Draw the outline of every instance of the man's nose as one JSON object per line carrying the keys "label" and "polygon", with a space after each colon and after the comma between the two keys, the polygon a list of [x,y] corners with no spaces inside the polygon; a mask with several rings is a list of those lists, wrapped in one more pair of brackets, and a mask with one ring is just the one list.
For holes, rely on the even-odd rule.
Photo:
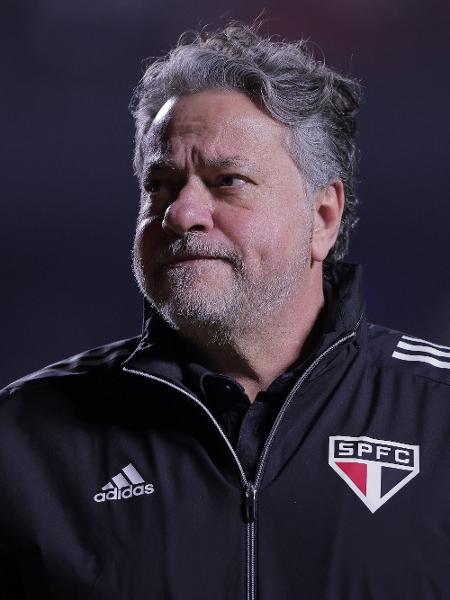
{"label": "man's nose", "polygon": [[176,198],[166,209],[162,223],[162,227],[165,232],[179,236],[183,236],[192,231],[208,231],[214,227],[212,214],[213,210],[212,198],[208,190],[202,182],[190,182],[186,183],[178,193]]}

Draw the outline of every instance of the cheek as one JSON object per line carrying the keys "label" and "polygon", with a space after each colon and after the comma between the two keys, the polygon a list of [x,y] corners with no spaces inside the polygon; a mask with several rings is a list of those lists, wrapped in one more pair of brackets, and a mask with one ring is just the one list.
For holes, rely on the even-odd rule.
{"label": "cheek", "polygon": [[287,264],[294,258],[309,252],[311,245],[311,218],[306,211],[299,210],[291,213],[287,219],[276,216],[255,223],[251,231],[249,247],[253,248],[253,260],[260,263],[260,270],[265,271],[279,271],[285,269]]}
{"label": "cheek", "polygon": [[134,240],[134,254],[147,268],[151,266],[160,246],[161,225],[154,220],[144,219],[138,220]]}
{"label": "cheek", "polygon": [[227,219],[217,224],[226,238],[231,241],[243,260],[245,267],[254,272],[263,272],[269,270],[277,258],[281,261],[286,239],[286,225],[269,215],[248,212],[241,214],[227,215]]}

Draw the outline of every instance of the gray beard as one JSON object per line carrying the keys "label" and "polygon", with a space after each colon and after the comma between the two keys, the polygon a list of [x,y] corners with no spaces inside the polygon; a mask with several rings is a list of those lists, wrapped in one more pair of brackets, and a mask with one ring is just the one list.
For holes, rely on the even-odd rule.
{"label": "gray beard", "polygon": [[259,330],[264,320],[272,314],[290,298],[301,286],[305,271],[310,262],[310,240],[306,241],[288,263],[284,271],[277,273],[267,273],[258,277],[248,271],[237,253],[229,249],[212,247],[197,234],[193,234],[175,242],[165,256],[188,252],[221,257],[229,262],[226,268],[232,269],[231,284],[217,291],[199,284],[197,273],[189,268],[175,268],[166,274],[170,283],[170,296],[164,297],[158,291],[158,283],[145,275],[148,272],[135,244],[134,262],[134,273],[140,289],[150,303],[171,327],[187,338],[200,343],[203,347],[235,345],[236,341],[244,337],[251,337],[254,332]]}

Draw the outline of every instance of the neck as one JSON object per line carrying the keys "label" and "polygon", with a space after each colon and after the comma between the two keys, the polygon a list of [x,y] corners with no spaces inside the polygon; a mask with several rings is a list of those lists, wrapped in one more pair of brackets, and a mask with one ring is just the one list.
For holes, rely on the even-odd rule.
{"label": "neck", "polygon": [[317,322],[324,303],[322,279],[322,268],[319,273],[314,273],[308,285],[294,297],[291,298],[273,314],[262,320],[261,325],[257,330],[241,332],[238,337],[231,336],[228,344],[216,345],[200,335],[185,334],[185,338],[203,364],[212,370],[233,377],[243,386],[249,398],[253,402],[258,392],[266,390],[271,383],[291,366],[305,351],[310,345],[315,332],[314,326]]}

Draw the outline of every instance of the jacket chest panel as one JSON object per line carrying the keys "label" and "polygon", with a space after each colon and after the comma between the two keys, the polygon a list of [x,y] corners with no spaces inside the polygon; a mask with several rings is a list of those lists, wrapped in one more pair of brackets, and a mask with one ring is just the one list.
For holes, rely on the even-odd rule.
{"label": "jacket chest panel", "polygon": [[19,493],[27,523],[24,527],[21,556],[17,560],[42,573],[42,598],[80,598],[89,591],[89,598],[181,598],[188,588],[198,598],[224,597],[221,581],[230,581],[229,598],[234,600],[243,595],[245,572],[245,525],[242,518],[240,481],[233,488],[221,474],[206,448],[192,438],[188,441],[180,431],[161,435],[160,430],[134,431],[105,427],[81,435],[61,426],[59,433],[62,445],[56,449],[54,439],[42,438],[36,446],[21,444],[15,458],[17,463],[26,464],[34,485],[24,477]]}

